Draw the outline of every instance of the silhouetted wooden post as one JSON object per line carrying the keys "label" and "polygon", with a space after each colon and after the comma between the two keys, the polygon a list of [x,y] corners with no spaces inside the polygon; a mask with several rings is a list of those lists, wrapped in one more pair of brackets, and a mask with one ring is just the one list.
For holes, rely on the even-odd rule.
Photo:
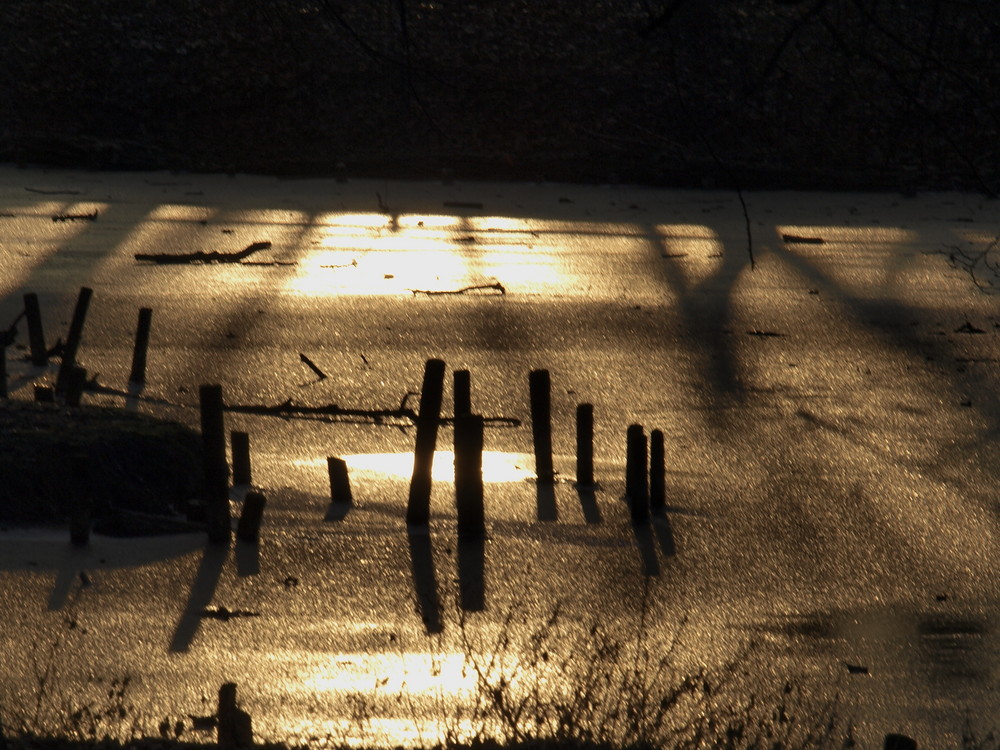
{"label": "silhouetted wooden post", "polygon": [[82,336],[83,328],[89,304],[93,291],[87,287],[81,287],[63,351],[61,364],[57,375],[56,388],[57,395],[64,395],[68,386],[71,371],[74,366],[77,353]]}
{"label": "silhouetted wooden post", "polygon": [[230,441],[232,460],[233,476],[232,480],[234,485],[248,485],[252,484],[251,471],[250,444],[248,432],[232,431],[230,435]]}
{"label": "silhouetted wooden post", "polygon": [[457,418],[471,414],[471,375],[469,370],[456,370],[453,374],[454,408],[454,417]]}
{"label": "silhouetted wooden post", "polygon": [[553,467],[551,413],[551,384],[549,370],[533,370],[529,376],[529,389],[532,432],[537,481],[541,483],[550,484],[554,482],[555,471]]}
{"label": "silhouetted wooden post", "polygon": [[353,505],[353,500],[347,463],[338,457],[327,457],[331,503],[343,505]]}
{"label": "silhouetted wooden post", "polygon": [[90,500],[83,496],[79,496],[72,499],[72,506],[70,510],[70,542],[75,546],[84,546],[88,544],[90,536],[91,527]]}
{"label": "silhouetted wooden post", "polygon": [[151,308],[141,308],[139,312],[130,377],[129,383],[141,384],[145,383],[145,373],[152,313]]}
{"label": "silhouetted wooden post", "polygon": [[241,514],[237,526],[237,538],[245,542],[255,544],[259,541],[260,528],[267,498],[261,493],[256,491],[250,491],[245,497]]}
{"label": "silhouetted wooden post", "polygon": [[593,455],[593,405],[588,403],[582,403],[577,406],[576,415],[576,463],[577,486],[584,488],[593,487],[595,483],[594,476]]}
{"label": "silhouetted wooden post", "polygon": [[883,750],[917,750],[917,742],[912,738],[906,735],[895,733],[885,735],[883,745]]}
{"label": "silhouetted wooden post", "polygon": [[650,473],[649,484],[650,508],[653,513],[661,512],[666,508],[665,497],[665,459],[664,436],[662,430],[655,429],[650,432]]}
{"label": "silhouetted wooden post", "polygon": [[218,696],[217,721],[217,742],[219,750],[248,750],[253,747],[252,719],[249,713],[239,708],[236,702],[236,695],[237,687],[236,683],[224,683],[220,688]]}
{"label": "silhouetted wooden post", "polygon": [[637,424],[632,424],[627,431],[626,492],[630,504],[632,523],[641,524],[647,522],[649,518],[649,505],[647,441],[642,426]]}
{"label": "silhouetted wooden post", "polygon": [[229,543],[231,534],[231,522],[228,492],[228,466],[226,458],[224,419],[224,405],[221,385],[201,385],[199,391],[205,490],[206,518],[209,541],[213,543]]}
{"label": "silhouetted wooden post", "polygon": [[45,345],[41,316],[37,294],[28,292],[24,297],[25,312],[27,320],[31,362],[33,366],[45,366],[48,361],[48,354]]}
{"label": "silhouetted wooden post", "polygon": [[77,366],[73,366],[69,371],[65,392],[64,399],[67,406],[75,407],[80,405],[83,391],[86,381],[87,372],[84,368]]}
{"label": "silhouetted wooden post", "polygon": [[429,509],[432,481],[432,469],[442,401],[445,370],[445,361],[438,359],[428,359],[425,365],[417,423],[414,456],[414,466],[410,485],[407,512],[407,523],[412,526],[429,524]]}
{"label": "silhouetted wooden post", "polygon": [[467,415],[456,418],[454,425],[454,447],[455,485],[458,531],[459,538],[481,536],[485,531],[484,494],[482,468],[483,440],[483,418],[478,415]]}
{"label": "silhouetted wooden post", "polygon": [[8,380],[7,367],[6,346],[0,346],[0,399],[6,400],[8,397]]}

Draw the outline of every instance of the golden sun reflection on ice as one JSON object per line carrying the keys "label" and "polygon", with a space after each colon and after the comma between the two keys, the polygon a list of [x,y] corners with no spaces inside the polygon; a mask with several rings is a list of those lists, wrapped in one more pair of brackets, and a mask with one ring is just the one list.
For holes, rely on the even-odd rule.
{"label": "golden sun reflection on ice", "polygon": [[[347,455],[342,457],[351,473],[396,480],[407,480],[411,477],[413,468],[413,453],[372,453]],[[489,483],[502,483],[526,481],[535,477],[533,458],[530,454],[493,451],[484,451],[482,459],[483,481]],[[454,451],[435,451],[432,473],[432,480],[442,482],[454,482]],[[295,461],[296,465],[326,468],[326,459]]]}
{"label": "golden sun reflection on ice", "polygon": [[[448,715],[448,710],[473,698],[477,685],[476,673],[470,666],[464,652],[439,652],[378,653],[350,652],[330,654],[324,659],[315,659],[288,684],[288,690],[309,696],[319,705],[330,706],[331,714],[283,728],[283,734],[335,741],[339,745],[355,747],[385,746],[424,747],[429,738],[440,739],[446,731],[468,734],[472,725]],[[351,716],[336,715],[346,706]]]}

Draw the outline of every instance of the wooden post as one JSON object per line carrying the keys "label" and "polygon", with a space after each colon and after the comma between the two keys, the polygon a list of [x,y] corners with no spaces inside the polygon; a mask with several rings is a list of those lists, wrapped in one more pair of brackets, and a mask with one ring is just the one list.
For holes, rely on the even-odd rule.
{"label": "wooden post", "polygon": [[460,417],[470,415],[471,413],[471,375],[469,370],[456,370],[453,374],[454,408],[454,416],[456,420]]}
{"label": "wooden post", "polygon": [[34,367],[45,366],[48,361],[48,354],[45,346],[43,330],[37,294],[28,292],[24,297],[25,312],[27,320],[31,362]]}
{"label": "wooden post", "polygon": [[327,457],[331,499],[331,504],[352,505],[353,500],[349,477],[348,467],[345,461],[338,457]]}
{"label": "wooden post", "polygon": [[414,465],[410,486],[407,510],[407,523],[412,526],[420,526],[429,524],[429,509],[432,481],[432,468],[440,416],[445,369],[445,361],[438,359],[429,359],[425,365],[417,423],[414,456]]}
{"label": "wooden post", "polygon": [[595,486],[593,459],[593,436],[594,432],[593,419],[593,404],[583,403],[577,406],[576,419],[577,485],[582,488],[589,488]]}
{"label": "wooden post", "polygon": [[91,518],[89,502],[85,497],[75,497],[72,502],[72,506],[70,512],[70,542],[75,546],[85,546],[88,544],[91,530]]}
{"label": "wooden post", "polygon": [[653,513],[662,513],[666,508],[665,495],[665,457],[664,436],[662,430],[655,429],[650,432],[650,473],[649,484],[650,508]]}
{"label": "wooden post", "polygon": [[64,395],[67,389],[72,369],[75,365],[76,356],[82,336],[83,328],[89,304],[93,291],[87,287],[81,287],[63,351],[61,364],[57,375],[56,388],[57,395]]}
{"label": "wooden post", "polygon": [[553,465],[551,415],[551,384],[549,370],[535,370],[529,374],[529,388],[533,443],[535,459],[537,480],[539,483],[550,484],[554,482],[555,473]]}
{"label": "wooden post", "polygon": [[632,522],[638,525],[648,522],[649,516],[649,506],[647,440],[641,425],[633,424],[627,430],[626,491],[630,505]]}
{"label": "wooden post", "polygon": [[251,485],[251,466],[249,436],[247,432],[232,431],[230,435],[233,475],[233,485]]}
{"label": "wooden post", "polygon": [[485,531],[484,494],[482,467],[483,441],[483,418],[478,415],[469,415],[456,418],[454,425],[454,444],[455,486],[458,530],[459,538],[469,538],[483,535]]}
{"label": "wooden post", "polygon": [[199,390],[203,456],[204,464],[204,498],[206,505],[206,517],[209,540],[213,543],[229,543],[231,534],[231,523],[228,492],[228,466],[226,458],[224,419],[224,405],[221,385],[201,385]]}
{"label": "wooden post", "polygon": [[237,687],[236,683],[224,683],[220,688],[218,696],[217,721],[217,742],[219,750],[247,750],[253,747],[252,719],[249,713],[239,708],[236,702],[236,695]]}
{"label": "wooden post", "polygon": [[266,503],[266,498],[261,492],[251,491],[245,497],[241,514],[237,526],[237,538],[245,542],[253,544],[258,543],[261,523]]}
{"label": "wooden post", "polygon": [[150,330],[151,326],[152,308],[141,308],[139,314],[132,361],[131,371],[129,379],[129,383],[141,384],[145,383],[145,373]]}
{"label": "wooden post", "polygon": [[74,365],[69,371],[69,376],[67,381],[64,399],[67,406],[74,407],[79,406],[86,381],[86,377],[87,373],[85,369]]}

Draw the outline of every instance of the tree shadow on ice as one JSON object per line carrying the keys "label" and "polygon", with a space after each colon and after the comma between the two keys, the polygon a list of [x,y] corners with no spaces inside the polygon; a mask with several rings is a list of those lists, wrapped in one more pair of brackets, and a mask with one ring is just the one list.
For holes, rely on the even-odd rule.
{"label": "tree shadow on ice", "polygon": [[53,530],[32,534],[15,533],[0,535],[0,570],[27,571],[55,570],[56,577],[47,602],[47,608],[54,611],[63,608],[76,586],[86,587],[103,573],[149,565],[186,555],[204,545],[204,535],[199,533],[127,538],[92,535],[88,544],[81,547],[70,544],[68,531]]}
{"label": "tree shadow on ice", "polygon": [[251,577],[260,574],[260,545],[256,543],[237,540],[234,547],[234,555],[238,577]]}
{"label": "tree shadow on ice", "polygon": [[204,610],[210,605],[215,593],[223,567],[229,555],[229,545],[209,544],[204,547],[203,554],[184,609],[179,619],[170,643],[169,650],[176,653],[188,651],[199,628]]}
{"label": "tree shadow on ice", "polygon": [[634,536],[643,574],[648,577],[660,576],[660,567],[656,552],[653,532],[649,523],[631,523],[631,529]]}
{"label": "tree shadow on ice", "polygon": [[430,533],[427,528],[408,528],[407,531],[417,611],[424,624],[427,635],[443,632],[443,623],[441,617],[441,607],[437,584]]}
{"label": "tree shadow on ice", "polygon": [[[673,234],[658,226],[647,227],[649,243],[667,284],[676,296],[684,330],[683,334],[700,364],[699,370],[705,377],[707,387],[698,391],[707,408],[717,406],[720,400],[725,404],[742,402],[745,396],[745,388],[740,376],[740,366],[732,345],[732,333],[730,329],[732,298],[734,288],[741,275],[750,269],[750,258],[745,248],[732,249],[719,242],[719,265],[701,279],[696,279],[680,261],[686,254],[676,256],[669,251],[671,243],[679,241],[705,241],[704,237],[684,230]],[[726,410],[710,408],[706,410],[707,418],[716,422],[721,432],[727,429]]]}
{"label": "tree shadow on ice", "polygon": [[602,523],[603,519],[596,498],[596,489],[593,487],[585,487],[577,485],[576,488],[582,512],[585,522],[589,525],[597,525]]}
{"label": "tree shadow on ice", "polygon": [[[75,296],[78,288],[89,283],[97,267],[116,252],[133,235],[156,206],[149,203],[109,203],[99,210],[99,216],[96,221],[69,222],[77,231],[63,239],[54,251],[46,255],[43,261],[34,266],[22,284],[0,299],[0,313],[22,308],[24,293],[59,287],[63,294]],[[43,318],[54,318],[52,300],[43,298],[41,308]],[[98,203],[102,201],[81,196],[79,202]],[[52,217],[39,215],[37,221],[51,223]],[[100,241],[95,241],[92,236],[96,230],[100,235]],[[95,296],[95,303],[100,301],[99,292]],[[46,332],[53,329],[46,324]]]}
{"label": "tree shadow on ice", "polygon": [[[895,350],[904,354],[922,369],[926,368],[947,379],[954,391],[953,406],[974,409],[987,423],[970,441],[951,441],[938,448],[942,463],[967,460],[969,454],[983,450],[1000,435],[1000,398],[996,380],[990,377],[991,369],[963,365],[963,360],[970,359],[968,342],[986,341],[986,336],[963,335],[979,330],[968,323],[955,329],[960,319],[956,317],[946,325],[941,320],[952,312],[948,310],[935,311],[935,330],[941,323],[939,333],[931,340],[919,330],[928,326],[927,310],[910,306],[893,299],[870,299],[859,296],[818,267],[815,262],[783,245],[779,245],[771,250],[777,257],[819,289],[835,298],[866,331],[877,335]],[[800,414],[814,423],[822,424],[809,412],[800,410]],[[896,261],[891,276],[900,274],[902,261]],[[919,468],[924,471],[929,467],[923,463]]]}

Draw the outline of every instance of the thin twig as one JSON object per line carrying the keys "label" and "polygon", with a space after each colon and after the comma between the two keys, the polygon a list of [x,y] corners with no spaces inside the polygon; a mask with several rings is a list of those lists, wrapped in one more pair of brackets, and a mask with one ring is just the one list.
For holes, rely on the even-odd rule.
{"label": "thin twig", "polygon": [[305,364],[317,375],[320,380],[324,380],[328,377],[311,359],[301,352],[299,355],[301,361]]}

